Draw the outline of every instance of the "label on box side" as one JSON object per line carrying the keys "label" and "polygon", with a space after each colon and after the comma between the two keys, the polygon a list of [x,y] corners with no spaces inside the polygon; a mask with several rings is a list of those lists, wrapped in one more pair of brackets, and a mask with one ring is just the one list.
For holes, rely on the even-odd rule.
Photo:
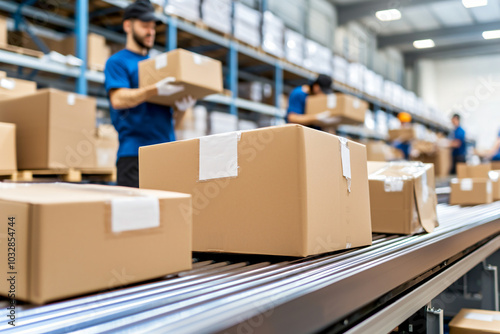
{"label": "label on box side", "polygon": [[13,80],[8,79],[6,78],[2,78],[4,79],[0,79],[0,87],[10,90],[11,90],[15,89],[16,85],[15,81]]}
{"label": "label on box side", "polygon": [[358,98],[354,98],[353,102],[353,106],[355,110],[356,109],[360,108],[361,103],[359,99]]}
{"label": "label on box side", "polygon": [[473,189],[473,180],[471,179],[462,179],[460,182],[460,187],[462,191],[472,191]]}
{"label": "label on box side", "polygon": [[167,66],[168,64],[167,54],[166,53],[162,53],[164,54],[161,54],[156,57],[155,58],[155,66],[156,70],[162,69],[163,68]]}
{"label": "label on box side", "polygon": [[341,148],[341,156],[343,175],[346,179],[348,184],[348,191],[351,192],[351,168],[350,155],[350,151],[348,147],[348,142],[346,138],[339,137]]}
{"label": "label on box side", "polygon": [[199,160],[199,181],[203,181],[238,176],[238,148],[239,132],[231,132],[228,133],[203,137],[199,139],[200,143]]}
{"label": "label on box side", "polygon": [[387,192],[402,192],[403,190],[404,183],[403,178],[399,177],[386,177],[384,181],[384,191]]}
{"label": "label on box side", "polygon": [[487,193],[490,194],[492,193],[492,187],[493,189],[492,185],[492,182],[488,180],[487,183]]}
{"label": "label on box side", "polygon": [[481,314],[482,313],[469,312],[471,313],[467,313],[464,318],[466,319],[473,320],[491,322],[493,322],[494,319],[493,315]]}
{"label": "label on box side", "polygon": [[329,94],[327,97],[327,108],[330,109],[334,109],[336,107],[337,103],[337,98],[335,94]]}
{"label": "label on box side", "polygon": [[139,230],[158,227],[160,226],[159,199],[155,197],[125,197],[121,198],[116,198],[111,200],[111,228],[113,233],[118,233],[128,231]]}
{"label": "label on box side", "polygon": [[74,94],[68,94],[67,97],[67,104],[73,106],[71,105],[75,105],[76,97],[76,95]]}
{"label": "label on box side", "polygon": [[201,55],[197,54],[193,54],[193,59],[195,64],[197,65],[201,65],[205,59],[205,57]]}
{"label": "label on box side", "polygon": [[490,171],[488,175],[489,175],[490,180],[494,182],[498,182],[498,181],[500,177],[499,173],[496,171]]}

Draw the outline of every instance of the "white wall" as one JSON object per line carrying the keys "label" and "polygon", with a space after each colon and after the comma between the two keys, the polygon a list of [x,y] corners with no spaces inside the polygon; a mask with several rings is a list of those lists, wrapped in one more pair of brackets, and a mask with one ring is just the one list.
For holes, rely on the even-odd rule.
{"label": "white wall", "polygon": [[463,125],[469,137],[475,138],[479,149],[488,149],[493,143],[500,129],[500,56],[495,54],[490,56],[480,56],[468,58],[462,58],[443,60],[421,60],[418,65],[419,84],[418,91],[425,101],[448,115],[457,110],[463,117]]}

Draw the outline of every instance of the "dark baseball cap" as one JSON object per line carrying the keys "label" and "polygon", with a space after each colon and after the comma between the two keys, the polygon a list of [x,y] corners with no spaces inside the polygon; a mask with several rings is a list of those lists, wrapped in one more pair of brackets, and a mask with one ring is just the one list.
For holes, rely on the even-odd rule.
{"label": "dark baseball cap", "polygon": [[330,76],[322,74],[320,74],[317,79],[313,82],[312,82],[311,86],[315,84],[317,84],[320,88],[323,93],[328,94],[333,93],[332,86],[332,79]]}
{"label": "dark baseball cap", "polygon": [[123,20],[132,19],[137,19],[141,21],[146,22],[154,21],[160,23],[161,21],[157,18],[155,14],[155,10],[153,6],[149,0],[137,0],[132,4],[125,8]]}

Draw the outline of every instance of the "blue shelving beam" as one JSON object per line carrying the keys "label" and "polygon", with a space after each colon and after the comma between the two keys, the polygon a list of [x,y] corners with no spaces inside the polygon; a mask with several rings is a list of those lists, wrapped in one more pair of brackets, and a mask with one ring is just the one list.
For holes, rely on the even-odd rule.
{"label": "blue shelving beam", "polygon": [[89,11],[88,0],[77,0],[76,7],[76,23],[75,27],[76,45],[76,56],[83,61],[81,68],[81,74],[77,79],[76,92],[80,94],[87,95],[88,84],[86,75],[87,67],[87,39],[89,23]]}

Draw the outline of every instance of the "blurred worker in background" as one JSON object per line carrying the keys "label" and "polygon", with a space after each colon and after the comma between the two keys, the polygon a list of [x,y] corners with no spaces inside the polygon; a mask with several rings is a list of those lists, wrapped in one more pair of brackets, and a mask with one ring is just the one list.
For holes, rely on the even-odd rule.
{"label": "blurred worker in background", "polygon": [[308,85],[299,86],[292,91],[289,98],[289,106],[287,112],[287,121],[290,123],[294,123],[308,126],[313,124],[317,119],[318,114],[312,115],[305,115],[306,100],[309,95],[329,94],[333,93],[332,86],[332,80],[329,76],[321,74],[315,81]]}
{"label": "blurred worker in background", "polygon": [[[396,140],[393,142],[393,146],[403,152],[405,160],[409,160],[410,158],[411,146],[411,141],[407,140]],[[401,124],[402,129],[403,128],[412,126],[411,125],[412,117],[409,113],[405,112],[401,112],[398,114],[398,118]]]}
{"label": "blurred worker in background", "polygon": [[491,149],[484,153],[483,156],[485,158],[488,160],[495,161],[500,161],[500,130],[494,144]]}
{"label": "blurred worker in background", "polygon": [[127,35],[126,48],[116,53],[108,59],[105,68],[105,86],[110,102],[110,114],[113,124],[119,135],[119,145],[117,165],[117,183],[122,186],[139,187],[138,152],[140,146],[152,145],[167,142],[175,141],[174,122],[178,124],[182,119],[186,110],[191,109],[196,101],[189,96],[175,103],[174,110],[172,108],[145,102],[148,98],[158,95],[168,95],[179,88],[172,84],[176,78],[167,78],[154,85],[139,88],[138,67],[139,62],[149,58],[149,50],[154,46],[155,38],[156,19],[153,6],[149,0],[139,0],[125,8],[123,20],[123,28]]}
{"label": "blurred worker in background", "polygon": [[466,134],[464,130],[461,126],[461,116],[458,114],[454,114],[451,120],[453,125],[455,129],[452,135],[451,142],[450,146],[453,148],[452,155],[453,160],[452,163],[452,167],[451,174],[454,175],[456,174],[456,167],[458,163],[466,163]]}

